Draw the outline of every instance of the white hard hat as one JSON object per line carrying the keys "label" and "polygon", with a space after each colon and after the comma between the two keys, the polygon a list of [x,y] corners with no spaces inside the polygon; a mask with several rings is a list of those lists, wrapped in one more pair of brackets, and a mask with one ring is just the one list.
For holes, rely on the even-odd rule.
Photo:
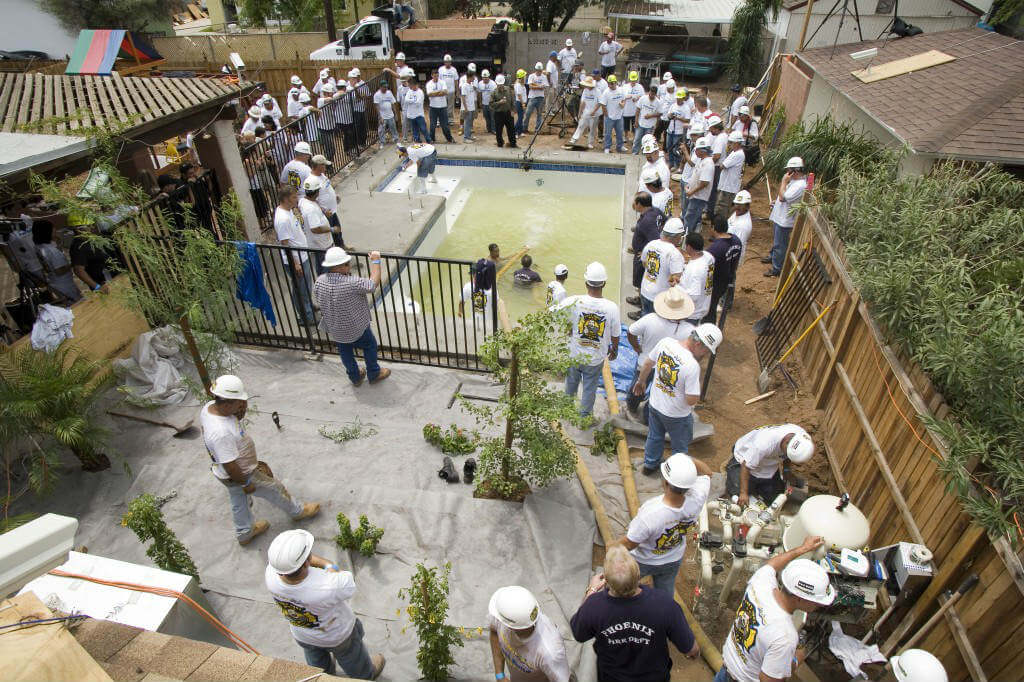
{"label": "white hard hat", "polygon": [[656,139],[654,135],[650,133],[644,135],[641,139],[642,144],[645,144],[650,141],[656,141]]}
{"label": "white hard hat", "polygon": [[900,654],[890,658],[893,674],[899,682],[948,682],[947,672],[939,660],[929,652],[919,649],[908,649]]}
{"label": "white hard hat", "polygon": [[404,61],[406,58],[404,52],[399,52],[395,54],[395,59]]}
{"label": "white hard hat", "polygon": [[240,378],[234,375],[222,375],[211,384],[210,391],[213,395],[224,399],[237,400],[248,400],[249,397]]}
{"label": "white hard hat", "polygon": [[453,60],[451,55],[449,54],[445,54],[443,58],[443,61],[447,62],[451,62]]}
{"label": "white hard hat", "polygon": [[662,82],[667,82],[673,80],[673,76],[671,72],[665,72],[662,77]]}
{"label": "white hard hat", "polygon": [[682,488],[687,489],[693,486],[698,476],[696,467],[691,457],[684,453],[676,453],[660,464],[661,472],[664,479],[671,485],[677,488]]}
{"label": "white hard hat", "polygon": [[555,266],[554,270],[554,274],[557,276],[568,274],[568,267],[564,264],[559,263]]}
{"label": "white hard hat", "polygon": [[301,86],[302,82],[301,78],[297,75],[293,75],[290,79],[291,84],[297,86]]}
{"label": "white hard hat", "polygon": [[645,184],[650,184],[658,181],[660,177],[656,169],[652,168],[646,168],[641,175],[641,181]]}
{"label": "white hard hat", "polygon": [[571,47],[573,44],[573,42],[571,38],[567,38],[565,42],[565,44],[567,47]]}
{"label": "white hard hat", "polygon": [[262,103],[268,103],[273,102],[273,97],[270,93],[266,93],[260,97],[259,101]]}
{"label": "white hard hat", "polygon": [[657,152],[659,148],[658,144],[656,140],[651,139],[642,142],[641,151],[645,154],[649,154]]}
{"label": "white hard hat", "polygon": [[311,552],[314,541],[313,535],[306,530],[298,529],[292,529],[278,534],[272,542],[268,550],[268,559],[271,568],[280,575],[287,575],[293,573],[302,567]]}
{"label": "white hard hat", "polygon": [[484,78],[489,78],[490,76],[490,72],[486,69],[484,69],[480,75]]}
{"label": "white hard hat", "polygon": [[750,114],[750,110],[749,106],[743,105],[741,106],[740,106],[738,110],[738,114],[743,115],[748,115]]}
{"label": "white hard hat", "polygon": [[751,204],[751,195],[749,191],[745,190],[741,190],[736,193],[732,203],[739,204]]}
{"label": "white hard hat", "polygon": [[537,62],[535,65],[535,70],[541,70],[543,69],[543,65],[541,62]]}
{"label": "white hard hat", "polygon": [[311,96],[308,91],[303,90],[299,94],[299,101],[304,103],[311,101]]}
{"label": "white hard hat", "polygon": [[662,227],[662,231],[666,233],[676,235],[685,233],[685,226],[680,218],[674,217],[665,221]]}
{"label": "white hard hat", "polygon": [[326,67],[319,72],[320,77],[323,78],[329,77],[330,73],[330,69]]}
{"label": "white hard hat", "polygon": [[698,121],[698,122],[691,124],[689,128],[689,135],[704,135],[706,132],[706,126],[703,121]]}
{"label": "white hard hat", "polygon": [[781,573],[781,582],[790,593],[800,598],[825,606],[830,605],[835,597],[835,591],[829,580],[828,574],[822,566],[808,559],[795,559],[785,566]]}
{"label": "white hard hat", "polygon": [[796,464],[801,464],[806,462],[811,459],[815,451],[814,443],[806,433],[795,433],[790,440],[786,449],[786,455],[789,460]]}
{"label": "white hard hat", "polygon": [[803,158],[795,156],[789,159],[786,165],[786,169],[797,168],[802,168],[804,165]]}
{"label": "white hard hat", "polygon": [[503,74],[498,74],[495,78],[495,83],[499,85],[503,85],[505,82],[505,78]]}
{"label": "white hard hat", "polygon": [[340,247],[331,247],[326,250],[324,259],[321,267],[328,268],[348,263],[353,257]]}
{"label": "white hard hat", "polygon": [[704,323],[697,326],[694,332],[702,344],[706,346],[712,354],[716,353],[718,347],[722,340],[723,336],[721,331],[715,324],[709,323]]}
{"label": "white hard hat", "polygon": [[348,78],[357,78],[359,77],[359,73],[358,69],[352,68],[348,73]]}
{"label": "white hard hat", "polygon": [[314,192],[322,188],[321,177],[311,174],[303,181],[302,186],[305,191]]}
{"label": "white hard hat", "polygon": [[294,147],[294,152],[301,154],[311,154],[312,152],[311,148],[308,142],[302,141],[296,143]]}
{"label": "white hard hat", "polygon": [[536,622],[539,615],[539,607],[535,598],[529,590],[520,586],[507,586],[498,589],[491,597],[488,607],[489,614],[504,625],[515,630],[522,630],[533,626]]}
{"label": "white hard hat", "polygon": [[590,263],[586,268],[584,274],[584,278],[586,282],[595,284],[607,282],[608,277],[606,269],[601,263],[595,261]]}
{"label": "white hard hat", "polygon": [[401,71],[402,77],[409,78],[414,78],[415,74],[414,70],[410,67],[407,66]]}
{"label": "white hard hat", "polygon": [[476,72],[477,68],[475,64],[476,63],[468,63],[467,70],[471,72]]}
{"label": "white hard hat", "polygon": [[699,149],[710,150],[712,146],[710,138],[705,136],[698,139],[695,143],[695,150]]}
{"label": "white hard hat", "polygon": [[717,115],[711,115],[706,121],[707,127],[709,129],[718,125],[722,125],[722,119]]}
{"label": "white hard hat", "polygon": [[744,139],[742,132],[735,130],[729,134],[728,139],[729,142],[738,142],[743,143]]}
{"label": "white hard hat", "polygon": [[261,111],[259,107],[254,105],[249,108],[248,113],[249,117],[258,118],[261,116]]}

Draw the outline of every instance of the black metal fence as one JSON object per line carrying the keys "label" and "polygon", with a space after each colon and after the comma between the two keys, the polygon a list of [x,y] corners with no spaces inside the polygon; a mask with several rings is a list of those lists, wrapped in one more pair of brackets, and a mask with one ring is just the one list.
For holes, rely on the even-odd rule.
{"label": "black metal fence", "polygon": [[243,163],[249,177],[249,187],[262,230],[267,231],[273,228],[273,211],[278,201],[277,189],[281,181],[281,170],[292,157],[295,144],[300,141],[309,142],[314,155],[323,153],[332,163],[327,174],[332,176],[351,161],[378,143],[380,135],[380,119],[372,98],[387,75],[383,73],[372,78],[363,85],[328,102],[318,111],[292,121],[264,139],[242,148],[241,153]]}

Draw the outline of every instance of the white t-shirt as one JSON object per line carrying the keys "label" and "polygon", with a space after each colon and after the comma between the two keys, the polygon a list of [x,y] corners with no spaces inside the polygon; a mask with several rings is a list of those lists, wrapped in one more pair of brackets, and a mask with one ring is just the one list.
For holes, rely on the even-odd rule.
{"label": "white t-shirt", "polygon": [[637,102],[644,94],[644,88],[638,83],[626,84],[623,88],[626,97],[624,103],[623,115],[628,117],[636,115],[637,107]]}
{"label": "white t-shirt", "polygon": [[738,265],[744,261],[748,241],[752,231],[752,220],[750,210],[742,215],[738,215],[735,211],[730,215],[727,221],[728,225],[728,232],[737,236],[740,240],[742,244],[741,256]]}
{"label": "white t-shirt", "polygon": [[404,109],[405,113],[408,118],[416,118],[424,116],[424,103],[425,95],[422,88],[415,89],[409,88],[403,97]]}
{"label": "white t-shirt", "polygon": [[557,280],[553,280],[547,284],[546,301],[546,305],[550,307],[550,306],[561,303],[565,299],[567,292],[563,284]]}
{"label": "white t-shirt", "polygon": [[296,94],[296,96],[292,96],[292,91],[289,92],[286,102],[287,115],[291,118],[295,118],[301,115],[304,109],[304,105],[296,99],[299,89],[293,89]]}
{"label": "white t-shirt", "polygon": [[407,116],[406,111],[405,95],[411,90],[404,82],[400,81],[397,90],[397,95],[399,106],[404,116]]}
{"label": "white t-shirt", "polygon": [[241,128],[240,133],[243,135],[249,132],[255,132],[255,129],[262,124],[260,120],[251,117],[247,117]]}
{"label": "white t-shirt", "polygon": [[749,580],[732,627],[723,646],[723,661],[729,674],[739,682],[759,682],[761,672],[772,678],[783,679],[792,675],[792,662],[799,640],[791,615],[779,606],[773,591],[778,588],[778,578],[775,569],[766,565],[755,571]]}
{"label": "white t-shirt", "polygon": [[348,602],[354,595],[357,589],[350,571],[332,572],[310,566],[306,579],[296,585],[288,584],[268,565],[265,571],[265,585],[288,622],[294,639],[306,644],[327,648],[334,647],[346,641],[352,633],[356,618]]}
{"label": "white t-shirt", "polygon": [[[677,101],[670,108],[668,112],[669,118],[669,124],[666,132],[675,135],[682,135],[685,131],[690,114],[690,110],[689,106],[685,101],[681,103]],[[678,118],[671,118],[675,116]]]}
{"label": "white t-shirt", "polygon": [[617,87],[613,90],[610,86],[601,96],[599,101],[605,108],[606,117],[610,120],[618,120],[622,118],[624,109],[625,93],[622,89]]}
{"label": "white t-shirt", "polygon": [[669,204],[673,198],[673,195],[670,189],[666,187],[660,191],[652,194],[652,205],[657,208],[667,215],[670,213],[668,208]]}
{"label": "white t-shirt", "polygon": [[690,127],[699,124],[705,124],[707,119],[711,114],[710,109],[705,109],[704,111],[700,111],[695,105],[691,112]]}
{"label": "white t-shirt", "polygon": [[493,328],[493,289],[478,289],[474,291],[472,282],[467,282],[462,289],[460,301],[469,304],[464,306],[466,315],[471,313],[476,324],[483,325],[484,329],[489,330]]}
{"label": "white t-shirt", "polygon": [[737,119],[733,122],[732,131],[738,131],[749,141],[756,140],[759,136],[759,132],[757,123],[754,119],[750,119],[749,126],[745,126],[743,121],[741,119]]}
{"label": "white t-shirt", "polygon": [[[549,82],[545,73],[538,74],[534,71],[529,74],[527,81],[528,99],[531,99],[544,96],[545,89],[549,86]],[[544,86],[541,88],[535,89],[528,86],[535,85]]]}
{"label": "white t-shirt", "polygon": [[728,134],[723,131],[715,136],[712,141],[712,157],[718,154],[718,162],[715,164],[720,166],[725,154],[728,142]]}
{"label": "white t-shirt", "polygon": [[460,91],[461,95],[462,111],[475,111],[477,108],[477,100],[479,93],[476,80],[470,82],[468,81],[462,84]]}
{"label": "white t-shirt", "polygon": [[584,88],[580,95],[581,104],[580,107],[580,117],[593,117],[597,111],[600,100],[600,96],[596,88]]}
{"label": "white t-shirt", "polygon": [[325,82],[322,78],[318,79],[312,88],[312,92],[315,94],[319,94],[325,85],[329,84],[336,87],[336,80],[332,77],[328,77]]}
{"label": "white t-shirt", "polygon": [[599,43],[598,52],[601,56],[600,61],[602,67],[614,67],[616,64],[616,57],[623,47],[618,41],[613,40],[609,42],[606,40]]}
{"label": "white t-shirt", "polygon": [[557,88],[559,80],[559,62],[549,59],[545,66],[544,71],[548,78],[549,84],[551,88]]}
{"label": "white t-shirt", "polygon": [[570,671],[563,641],[557,628],[544,613],[539,613],[533,632],[525,641],[520,638],[516,630],[507,627],[492,616],[488,617],[489,629],[497,634],[501,650],[507,665],[511,682],[568,682],[570,678]]}
{"label": "white t-shirt", "polygon": [[448,87],[447,82],[439,77],[438,81],[431,80],[426,83],[426,92],[429,99],[429,106],[437,108],[447,107],[447,99]]}
{"label": "white t-shirt", "polygon": [[[659,98],[651,98],[649,94],[641,96],[637,101],[637,125],[646,129],[653,129],[656,125],[662,111],[663,104]],[[647,118],[652,115],[658,115],[653,117]]]}
{"label": "white t-shirt", "polygon": [[694,172],[687,186],[687,190],[691,191],[702,181],[708,182],[703,189],[692,194],[691,198],[707,201],[710,197],[714,175],[714,162],[710,156],[702,159],[697,159],[694,156]]}
{"label": "white t-shirt", "polygon": [[654,380],[651,388],[649,405],[660,413],[669,417],[685,417],[691,414],[694,408],[686,401],[687,396],[700,396],[700,366],[690,351],[685,348],[676,340],[669,338],[660,340],[647,357],[653,361]]}
{"label": "white t-shirt", "polygon": [[[274,218],[274,228],[279,241],[289,240],[289,246],[299,248],[305,248],[309,246],[302,226],[302,221],[292,212],[279,206],[275,209]],[[297,251],[300,261],[308,261],[308,254],[304,251]],[[289,255],[288,251],[282,251],[282,257],[285,263],[289,263]]]}
{"label": "white t-shirt", "polygon": [[582,357],[587,365],[594,366],[602,363],[607,356],[612,339],[618,337],[621,325],[618,305],[606,298],[595,298],[587,294],[568,297],[557,305],[557,309],[568,308],[572,328],[569,346],[571,355],[577,358]]}
{"label": "white t-shirt", "polygon": [[439,78],[446,83],[448,92],[454,94],[459,82],[459,75],[456,68],[452,66],[441,66],[438,70]]}
{"label": "white t-shirt", "polygon": [[317,203],[324,212],[329,218],[329,215],[337,212],[338,206],[337,195],[329,179],[325,176],[321,175],[323,182],[322,186],[317,196]]}
{"label": "white t-shirt", "polygon": [[578,58],[578,54],[574,48],[568,47],[563,47],[558,53],[558,57],[562,71],[567,73],[571,71],[575,64]]}
{"label": "white t-shirt", "polygon": [[200,414],[200,426],[206,448],[211,459],[211,471],[218,479],[229,480],[230,476],[222,465],[236,460],[243,475],[247,476],[255,470],[258,462],[254,444],[251,437],[247,435],[240,421],[235,416],[225,417],[213,414],[208,410],[215,402],[211,401],[204,405]]}
{"label": "white t-shirt", "polygon": [[678,247],[660,238],[649,242],[642,251],[640,260],[644,270],[640,291],[641,295],[652,302],[656,296],[670,287],[669,280],[670,275],[680,275],[683,271],[685,263],[683,256]]}
{"label": "white t-shirt", "polygon": [[713,282],[715,262],[714,257],[706,251],[702,251],[700,256],[692,259],[686,263],[681,280],[680,285],[693,300],[695,308],[691,319],[702,319],[709,311]]}
{"label": "white t-shirt", "polygon": [[[325,112],[321,111],[317,116],[318,126],[321,130],[332,130],[335,124],[334,122]],[[324,106],[331,102],[333,98],[327,97],[320,97],[317,101],[317,108],[322,110]]]}
{"label": "white t-shirt", "polygon": [[641,346],[640,357],[648,356],[658,342],[665,338],[672,338],[681,341],[689,337],[696,327],[685,320],[668,320],[653,312],[645,315],[630,325],[628,332],[637,338]]}
{"label": "white t-shirt", "polygon": [[747,104],[748,98],[741,94],[734,99],[731,105],[730,110],[731,117],[734,118],[738,117],[740,107],[741,107]]}
{"label": "white t-shirt", "polygon": [[639,509],[636,516],[629,525],[625,536],[639,545],[630,552],[639,563],[650,565],[661,565],[681,560],[685,551],[687,534],[697,526],[697,518],[710,493],[710,476],[698,476],[693,486],[688,490],[680,507],[670,507],[661,495],[648,499]]}
{"label": "white t-shirt", "polygon": [[773,478],[781,463],[781,455],[779,444],[784,437],[791,433],[808,437],[806,430],[795,424],[781,424],[764,426],[753,430],[738,439],[733,448],[733,455],[737,462],[746,465],[753,477],[764,479]]}
{"label": "white t-shirt", "polygon": [[793,227],[796,218],[793,206],[800,201],[806,188],[806,178],[801,178],[789,182],[784,193],[777,196],[771,211],[769,219],[773,222],[783,227]]}
{"label": "white t-shirt", "polygon": [[389,90],[382,92],[379,90],[373,95],[373,101],[377,109],[381,120],[393,119],[395,116],[393,105],[397,101],[394,94]]}
{"label": "white t-shirt", "polygon": [[330,232],[324,233],[314,233],[312,229],[317,228],[329,227],[327,219],[318,203],[303,197],[299,202],[299,207],[302,217],[307,242],[311,248],[326,249],[334,245]]}
{"label": "white t-shirt", "polygon": [[419,160],[430,156],[435,152],[436,148],[432,145],[428,143],[414,143],[406,148],[410,159],[418,163]]}
{"label": "white t-shirt", "polygon": [[673,82],[673,86],[670,90],[664,83],[658,87],[658,96],[661,102],[661,107],[662,111],[661,120],[667,121],[669,111],[676,101],[675,93],[677,92]]}
{"label": "white t-shirt", "polygon": [[482,80],[477,81],[477,90],[480,95],[480,100],[481,106],[489,106],[492,93],[496,89],[497,85],[495,81],[489,79],[486,81]]}
{"label": "white t-shirt", "polygon": [[527,90],[525,85],[521,83],[517,80],[517,81],[514,85],[514,92],[515,100],[525,106],[527,102]]}
{"label": "white t-shirt", "polygon": [[281,171],[279,179],[282,184],[287,183],[297,188],[300,197],[305,195],[302,187],[303,182],[307,178],[311,171],[310,167],[303,161],[292,159],[285,164]]}
{"label": "white t-shirt", "polygon": [[[653,163],[645,160],[640,172],[641,178],[648,169],[652,169],[656,171],[659,177],[663,189],[669,189],[670,177],[670,170],[667,162],[663,154],[659,154],[658,159]],[[638,183],[638,191],[647,191],[645,183],[641,179]]]}
{"label": "white t-shirt", "polygon": [[740,149],[728,153],[721,163],[722,170],[719,179],[719,190],[723,192],[737,193],[740,189],[742,177],[742,172],[745,161],[745,153]]}

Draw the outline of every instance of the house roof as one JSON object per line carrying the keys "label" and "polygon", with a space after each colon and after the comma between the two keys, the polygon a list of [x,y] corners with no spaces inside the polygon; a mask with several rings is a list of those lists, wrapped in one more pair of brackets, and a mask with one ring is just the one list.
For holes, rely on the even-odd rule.
{"label": "house roof", "polygon": [[610,18],[657,21],[668,23],[675,22],[722,24],[731,24],[735,9],[740,4],[740,0],[621,0],[610,4],[608,14]]}
{"label": "house roof", "polygon": [[[1024,42],[989,31],[970,28],[883,41],[869,41],[841,46],[838,50],[828,47],[813,49],[797,54],[798,58],[864,111],[917,152],[930,155],[1024,165]],[[849,54],[874,47],[879,49],[871,64],[875,66],[934,50],[956,57],[954,61],[864,84],[850,73],[866,68],[867,62],[853,60]]]}
{"label": "house roof", "polygon": [[[983,9],[965,0],[947,0],[952,4],[960,6],[980,16],[984,13]],[[808,0],[784,0],[782,7],[784,10],[795,11],[802,9],[808,4]],[[913,17],[914,12],[908,13]]]}

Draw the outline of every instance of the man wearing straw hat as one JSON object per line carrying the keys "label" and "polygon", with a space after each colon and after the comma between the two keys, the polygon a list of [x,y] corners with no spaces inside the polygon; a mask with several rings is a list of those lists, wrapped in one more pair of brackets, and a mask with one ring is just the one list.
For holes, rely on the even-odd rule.
{"label": "man wearing straw hat", "polygon": [[[322,314],[321,326],[336,345],[349,379],[354,386],[360,386],[367,377],[371,385],[387,378],[391,373],[390,369],[380,367],[377,358],[377,341],[371,329],[371,314],[367,296],[373,292],[381,282],[381,254],[377,251],[370,252],[370,278],[354,276],[351,267],[352,256],[339,247],[332,247],[326,250],[322,266],[327,271],[318,277],[314,285],[313,294]],[[366,366],[365,370],[359,368],[354,355],[357,349],[362,351]]]}
{"label": "man wearing straw hat", "polygon": [[[687,319],[692,315],[694,307],[693,301],[680,286],[672,286],[656,296],[654,303],[654,311],[643,316],[629,326],[626,338],[638,355],[637,368],[634,382],[638,376],[639,366],[662,339],[671,338],[681,341],[687,339],[695,328]],[[627,400],[627,406],[631,412],[636,412],[643,398],[630,391]],[[653,377],[653,372],[648,379],[644,388],[644,394],[648,393]]]}

